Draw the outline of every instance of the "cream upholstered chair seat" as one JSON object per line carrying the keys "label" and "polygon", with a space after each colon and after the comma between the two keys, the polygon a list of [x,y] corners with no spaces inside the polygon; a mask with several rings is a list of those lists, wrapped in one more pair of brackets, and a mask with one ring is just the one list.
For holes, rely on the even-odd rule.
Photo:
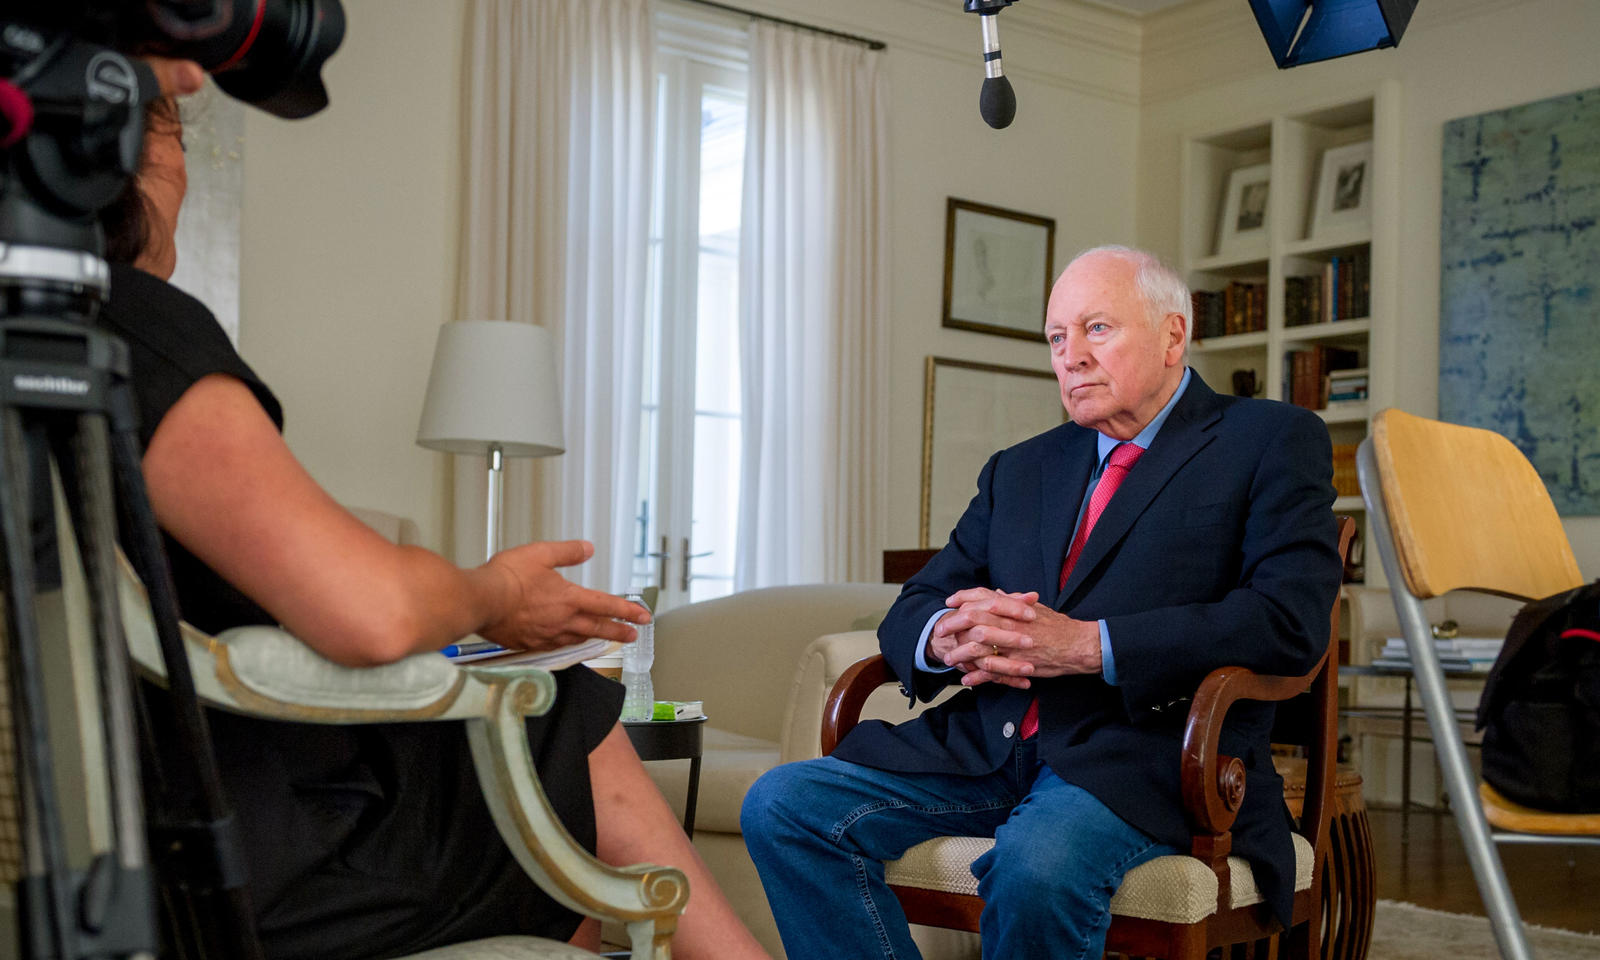
{"label": "cream upholstered chair seat", "polygon": [[[1195,924],[1218,911],[1219,891],[1217,876],[1204,862],[1186,854],[1158,857],[1129,871],[1110,903],[1112,915],[1142,918],[1177,924]],[[969,867],[995,844],[993,839],[976,837],[944,837],[925,842],[910,849],[903,858],[886,863],[886,878],[891,885],[978,896],[977,881]],[[1231,883],[1230,904],[1235,909],[1263,902],[1248,862],[1237,856],[1228,858]],[[1293,833],[1296,891],[1308,890],[1311,885],[1314,859],[1311,844],[1298,833]]]}

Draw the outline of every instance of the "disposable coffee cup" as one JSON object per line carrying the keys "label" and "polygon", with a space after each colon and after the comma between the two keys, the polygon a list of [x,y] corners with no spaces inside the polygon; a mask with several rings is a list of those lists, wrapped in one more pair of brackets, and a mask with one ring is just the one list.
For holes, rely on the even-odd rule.
{"label": "disposable coffee cup", "polygon": [[620,682],[621,678],[623,662],[623,656],[620,650],[616,652],[586,661],[583,664],[602,676]]}

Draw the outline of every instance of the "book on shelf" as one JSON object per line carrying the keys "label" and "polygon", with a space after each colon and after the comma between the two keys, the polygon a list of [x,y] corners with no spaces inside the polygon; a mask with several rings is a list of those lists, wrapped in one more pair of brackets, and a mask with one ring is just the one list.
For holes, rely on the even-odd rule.
{"label": "book on shelf", "polygon": [[1192,292],[1193,313],[1192,336],[1196,341],[1225,335],[1226,322],[1223,298],[1220,291],[1196,290]]}
{"label": "book on shelf", "polygon": [[1320,284],[1316,284],[1321,294],[1320,309],[1313,315],[1320,319],[1313,322],[1332,322],[1370,316],[1370,259],[1366,253],[1332,256],[1323,267]]}
{"label": "book on shelf", "polygon": [[[1434,647],[1443,670],[1448,673],[1487,673],[1497,659],[1504,644],[1504,637],[1455,637],[1451,638],[1435,638]],[[1385,642],[1379,654],[1371,662],[1376,666],[1410,670],[1412,664],[1408,643],[1404,638],[1389,637]]]}
{"label": "book on shelf", "polygon": [[1266,330],[1266,284],[1232,280],[1221,292],[1224,327],[1222,335],[1233,335]]}
{"label": "book on shelf", "polygon": [[[1439,660],[1442,672],[1449,674],[1487,674],[1492,666],[1492,661],[1481,661],[1441,656]],[[1371,661],[1371,666],[1408,671],[1412,669],[1411,661],[1408,656],[1404,658],[1377,657]]]}
{"label": "book on shelf", "polygon": [[[1321,343],[1305,349],[1290,351],[1286,357],[1286,371],[1289,378],[1288,390],[1284,393],[1293,404],[1311,409],[1324,409],[1331,393],[1327,379],[1336,371],[1355,369],[1360,365],[1360,353],[1356,350]],[[1340,394],[1353,392],[1341,389]]]}
{"label": "book on shelf", "polygon": [[1337,496],[1360,496],[1360,488],[1356,464],[1357,444],[1333,444],[1332,449],[1332,464],[1333,470],[1332,481]]}
{"label": "book on shelf", "polygon": [[[1487,659],[1492,660],[1498,656],[1504,644],[1504,637],[1439,637],[1434,639],[1434,648],[1442,656],[1448,655],[1472,659]],[[1390,637],[1385,640],[1381,653],[1382,656],[1409,657],[1409,645],[1404,637]]]}
{"label": "book on shelf", "polygon": [[1284,326],[1301,326],[1324,322],[1321,276],[1316,274],[1285,277]]}

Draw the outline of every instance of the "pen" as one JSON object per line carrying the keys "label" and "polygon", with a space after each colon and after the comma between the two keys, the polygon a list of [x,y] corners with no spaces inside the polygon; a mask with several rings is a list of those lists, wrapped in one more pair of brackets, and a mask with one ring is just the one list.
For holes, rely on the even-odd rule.
{"label": "pen", "polygon": [[476,640],[478,641],[465,641],[447,645],[439,651],[448,658],[455,658],[464,656],[498,652],[505,649],[496,644],[488,641]]}

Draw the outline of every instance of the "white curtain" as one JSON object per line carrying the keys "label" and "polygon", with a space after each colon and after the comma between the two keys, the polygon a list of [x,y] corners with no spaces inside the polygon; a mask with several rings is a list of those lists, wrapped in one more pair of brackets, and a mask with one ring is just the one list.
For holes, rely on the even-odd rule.
{"label": "white curtain", "polygon": [[[541,323],[552,327],[561,355],[565,455],[540,461],[507,460],[505,544],[581,537],[595,541],[595,559],[568,576],[590,586],[619,592],[626,587],[637,474],[654,109],[654,37],[649,0],[476,0],[472,8],[466,129],[466,193],[458,306],[459,318]],[[481,560],[485,477],[483,459],[460,457],[456,466],[454,527],[458,562]]]}
{"label": "white curtain", "polygon": [[879,579],[885,495],[886,397],[885,329],[889,319],[887,222],[889,180],[886,83],[881,52],[805,31],[758,22],[750,30],[749,122],[744,180],[740,290],[743,385],[743,447],[736,590],[776,584]]}

